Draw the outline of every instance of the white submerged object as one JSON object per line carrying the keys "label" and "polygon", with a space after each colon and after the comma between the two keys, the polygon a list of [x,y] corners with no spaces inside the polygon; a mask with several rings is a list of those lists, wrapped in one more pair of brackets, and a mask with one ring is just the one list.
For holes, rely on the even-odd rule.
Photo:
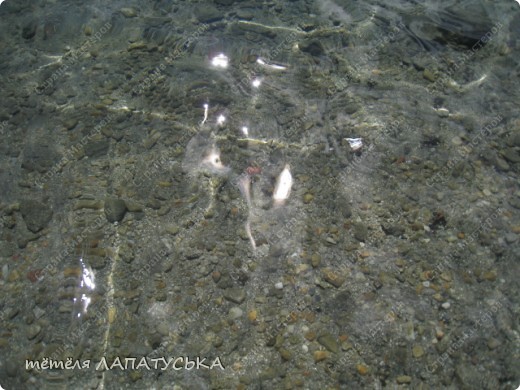
{"label": "white submerged object", "polygon": [[203,160],[202,165],[210,170],[210,172],[218,174],[226,174],[230,172],[230,167],[224,166],[220,158],[220,153],[218,149],[214,147],[209,153]]}
{"label": "white submerged object", "polygon": [[287,163],[279,176],[276,183],[273,195],[273,200],[276,205],[283,204],[285,200],[289,197],[291,189],[293,182],[292,176],[290,172],[290,167]]}
{"label": "white submerged object", "polygon": [[285,70],[288,68],[286,67],[281,65],[275,64],[271,64],[266,62],[266,61],[261,58],[257,58],[257,60],[256,62],[260,65],[269,69],[276,70]]}
{"label": "white submerged object", "polygon": [[360,149],[363,145],[362,138],[345,138],[349,143],[349,145],[353,151],[356,151]]}
{"label": "white submerged object", "polygon": [[229,64],[229,59],[225,54],[221,53],[211,59],[211,62],[212,66],[219,68],[227,68]]}

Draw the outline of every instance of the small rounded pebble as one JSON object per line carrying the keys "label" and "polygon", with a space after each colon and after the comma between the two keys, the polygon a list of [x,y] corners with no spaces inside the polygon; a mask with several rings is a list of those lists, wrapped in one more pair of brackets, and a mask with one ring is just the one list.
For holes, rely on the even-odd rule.
{"label": "small rounded pebble", "polygon": [[362,364],[358,364],[356,367],[358,373],[363,376],[367,374],[368,372],[368,368],[367,366]]}
{"label": "small rounded pebble", "polygon": [[275,288],[279,290],[283,289],[283,284],[282,282],[278,282],[275,284]]}

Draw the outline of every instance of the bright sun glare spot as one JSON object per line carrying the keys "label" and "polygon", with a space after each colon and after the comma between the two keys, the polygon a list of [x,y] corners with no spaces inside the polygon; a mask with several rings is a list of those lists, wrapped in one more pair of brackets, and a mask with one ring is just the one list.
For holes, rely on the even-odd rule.
{"label": "bright sun glare spot", "polygon": [[227,68],[229,63],[229,58],[225,55],[222,53],[221,53],[211,59],[211,64],[215,67],[223,68]]}

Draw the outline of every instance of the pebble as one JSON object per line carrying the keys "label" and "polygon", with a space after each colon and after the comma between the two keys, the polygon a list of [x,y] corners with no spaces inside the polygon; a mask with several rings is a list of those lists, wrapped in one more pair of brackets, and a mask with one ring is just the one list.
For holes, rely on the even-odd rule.
{"label": "pebble", "polygon": [[281,356],[284,361],[288,361],[291,360],[292,356],[292,352],[286,349],[282,348],[279,351],[279,352]]}
{"label": "pebble", "polygon": [[232,307],[229,311],[229,318],[232,320],[242,317],[243,313],[243,310],[238,307],[234,306],[236,307]]}
{"label": "pebble", "polygon": [[321,256],[318,254],[313,254],[311,257],[311,264],[313,268],[317,268],[320,265],[321,261]]}
{"label": "pebble", "polygon": [[424,354],[424,349],[419,345],[415,345],[412,350],[412,353],[415,358],[419,358],[423,356]]}
{"label": "pebble", "polygon": [[108,323],[111,324],[115,321],[116,315],[116,307],[114,306],[112,306],[108,308]]}
{"label": "pebble", "polygon": [[491,350],[495,349],[501,345],[499,344],[501,344],[499,340],[495,338],[490,338],[487,343],[488,348]]}
{"label": "pebble", "polygon": [[71,119],[67,120],[63,123],[64,127],[68,130],[71,130],[75,128],[78,123],[78,120],[76,119]]}
{"label": "pebble", "polygon": [[355,239],[359,241],[364,242],[367,240],[368,236],[368,230],[366,226],[364,224],[360,223],[355,223],[353,227],[353,234]]}
{"label": "pebble", "polygon": [[8,377],[16,377],[18,374],[18,366],[14,360],[10,359],[6,359],[5,364],[4,362],[5,367],[5,371]]}
{"label": "pebble", "polygon": [[400,384],[411,383],[412,379],[410,376],[406,375],[401,375],[396,378],[397,383]]}
{"label": "pebble", "polygon": [[255,322],[257,318],[257,311],[253,309],[248,312],[248,320],[251,322]]}
{"label": "pebble", "polygon": [[30,340],[34,339],[41,331],[41,326],[37,324],[31,324],[27,329],[27,338]]}
{"label": "pebble", "polygon": [[322,272],[324,280],[335,287],[338,288],[342,286],[346,279],[344,276],[330,269],[324,269]]}
{"label": "pebble", "polygon": [[314,199],[314,195],[313,195],[310,193],[306,193],[303,198],[304,203],[306,204],[310,203]]}
{"label": "pebble", "polygon": [[314,359],[315,362],[319,362],[324,360],[328,358],[329,356],[329,352],[321,350],[317,351],[315,351],[313,355]]}
{"label": "pebble", "polygon": [[519,163],[520,161],[520,153],[514,148],[508,148],[502,152],[502,154],[505,159],[506,160],[511,163]]}
{"label": "pebble", "polygon": [[244,290],[239,288],[227,288],[224,292],[224,297],[228,300],[234,303],[240,304],[241,303],[245,300],[246,294]]}
{"label": "pebble", "polygon": [[52,217],[53,213],[50,207],[44,204],[37,201],[28,199],[29,200],[22,200],[20,203],[20,210],[23,218],[28,228],[31,232],[36,233],[46,227]]}
{"label": "pebble", "polygon": [[436,80],[436,76],[435,75],[432,71],[428,69],[424,69],[423,73],[423,77],[427,80],[431,82],[434,82]]}
{"label": "pebble", "polygon": [[505,236],[505,240],[508,244],[512,244],[516,242],[518,239],[517,235],[514,233],[507,233]]}
{"label": "pebble", "polygon": [[103,202],[99,200],[80,199],[74,206],[74,210],[86,209],[90,209],[97,210],[102,208],[103,206]]}
{"label": "pebble", "polygon": [[357,372],[361,375],[363,376],[367,375],[369,370],[367,366],[363,364],[358,364],[356,367]]}
{"label": "pebble", "polygon": [[499,157],[497,157],[495,161],[497,168],[503,171],[509,171],[510,169],[510,167],[508,163],[503,159]]}
{"label": "pebble", "polygon": [[203,7],[196,7],[194,12],[195,16],[199,22],[204,23],[209,23],[217,21],[223,18],[223,14],[214,6],[210,4],[207,4]]}
{"label": "pebble", "polygon": [[[105,138],[99,138],[93,137],[84,147],[84,152],[89,158],[93,158],[105,156],[108,152],[110,145],[109,141]],[[102,137],[102,135],[99,136]]]}
{"label": "pebble", "polygon": [[164,322],[160,322],[156,327],[157,332],[161,335],[164,336],[168,336],[170,332],[170,326],[167,322],[163,321]]}
{"label": "pebble", "polygon": [[130,7],[124,7],[126,8],[121,8],[120,11],[125,17],[129,18],[137,16],[137,13],[135,9]]}
{"label": "pebble", "polygon": [[447,310],[447,308],[448,310],[451,306],[450,302],[445,302],[441,304],[441,306],[442,308]]}
{"label": "pebble", "polygon": [[105,200],[104,207],[105,215],[108,221],[112,223],[121,221],[123,218],[127,210],[126,205],[124,201],[120,199],[109,198]]}
{"label": "pebble", "polygon": [[284,289],[283,288],[283,284],[282,282],[278,282],[275,284],[275,288],[278,290]]}
{"label": "pebble", "polygon": [[329,351],[334,353],[338,353],[339,349],[339,347],[337,342],[335,338],[330,333],[326,333],[321,335],[318,337],[318,342],[323,346]]}

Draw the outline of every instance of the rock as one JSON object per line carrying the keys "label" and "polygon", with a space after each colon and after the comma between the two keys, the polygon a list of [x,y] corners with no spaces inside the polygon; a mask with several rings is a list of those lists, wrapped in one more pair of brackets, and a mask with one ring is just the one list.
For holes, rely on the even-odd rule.
{"label": "rock", "polygon": [[256,321],[257,317],[257,311],[253,309],[249,311],[247,317],[248,315],[248,320],[253,323]]}
{"label": "rock", "polygon": [[503,171],[508,171],[510,168],[509,164],[503,159],[499,157],[497,157],[495,163],[496,167],[499,169]]}
{"label": "rock", "polygon": [[[242,20],[252,20],[254,17],[254,9],[240,9],[238,10],[237,11],[237,17]],[[218,4],[218,1],[224,1],[222,0],[218,0],[216,1]],[[233,1],[231,0],[223,0],[226,1]]]}
{"label": "rock", "polygon": [[338,343],[337,342],[335,338],[329,333],[324,333],[318,337],[318,342],[323,346],[329,351],[334,353],[338,353],[339,349]]}
{"label": "rock", "polygon": [[404,234],[405,230],[406,229],[402,226],[397,224],[385,224],[381,225],[384,232],[388,235],[392,235],[398,237]]}
{"label": "rock", "polygon": [[505,236],[505,240],[508,244],[512,244],[516,242],[518,239],[517,235],[514,233],[507,233]]}
{"label": "rock", "polygon": [[520,209],[520,197],[511,197],[508,202],[511,206],[517,209]]}
{"label": "rock", "polygon": [[307,204],[311,202],[314,198],[314,195],[310,193],[306,193],[303,198],[304,203]]}
{"label": "rock", "polygon": [[185,254],[186,259],[189,260],[194,260],[198,258],[202,255],[202,252],[200,250],[194,249],[189,252]]}
{"label": "rock", "polygon": [[239,318],[243,315],[243,310],[238,307],[232,307],[229,311],[229,318],[232,320]]}
{"label": "rock", "polygon": [[59,158],[58,154],[55,149],[54,145],[47,144],[43,142],[28,146],[25,150],[23,156],[22,167],[30,172],[35,171],[42,173],[47,172],[52,166],[58,162]]}
{"label": "rock", "polygon": [[134,253],[132,249],[129,245],[123,245],[120,247],[119,254],[120,258],[126,263],[131,263],[134,259]]}
{"label": "rock", "polygon": [[424,354],[424,349],[419,345],[414,345],[414,346],[412,349],[412,353],[415,358],[419,358],[423,356]]}
{"label": "rock", "polygon": [[228,300],[234,303],[240,304],[241,303],[245,300],[246,294],[244,290],[239,288],[227,288],[224,292],[224,297]]}
{"label": "rock", "polygon": [[135,382],[139,380],[143,377],[143,375],[142,371],[136,370],[131,370],[129,376],[132,382]]}
{"label": "rock", "polygon": [[211,275],[214,282],[217,283],[220,281],[222,275],[220,271],[216,270],[214,271],[213,271]]}
{"label": "rock", "polygon": [[435,75],[431,70],[427,69],[426,68],[423,72],[423,77],[427,80],[431,82],[434,82],[436,80],[436,76]]}
{"label": "rock", "polygon": [[36,21],[31,21],[31,22],[24,26],[22,30],[22,37],[27,40],[32,38],[35,36],[37,28],[37,24]]}
{"label": "rock", "polygon": [[36,241],[41,235],[41,233],[32,233],[28,231],[23,231],[18,234],[16,241],[16,242],[19,248],[25,248],[29,242],[34,241]]}
{"label": "rock", "polygon": [[491,350],[495,349],[501,345],[501,343],[498,339],[494,338],[490,338],[487,343],[488,348]]}
{"label": "rock", "polygon": [[288,361],[291,360],[292,356],[292,352],[286,349],[282,348],[279,351],[281,357],[284,361]]}
{"label": "rock", "polygon": [[341,285],[345,282],[346,278],[342,275],[330,269],[327,268],[322,271],[322,273],[324,280],[332,285],[337,288],[341,287]]}
{"label": "rock", "polygon": [[8,359],[7,358],[4,364],[5,366],[5,371],[8,377],[16,377],[18,373],[18,367],[14,360]]}
{"label": "rock", "polygon": [[320,255],[315,253],[311,257],[311,264],[313,268],[317,268],[320,265],[321,261],[321,257]]}
{"label": "rock", "polygon": [[32,324],[28,326],[27,331],[27,338],[30,340],[34,339],[41,331],[41,326],[37,324]]}
{"label": "rock", "polygon": [[360,223],[355,223],[353,226],[353,234],[355,239],[359,241],[364,242],[367,240],[368,236],[368,230],[367,228],[364,224]]}
{"label": "rock", "polygon": [[20,210],[23,218],[28,228],[31,232],[35,233],[43,229],[48,224],[52,217],[52,211],[49,206],[34,200],[22,200],[20,204]]}
{"label": "rock", "polygon": [[106,259],[105,257],[95,256],[88,256],[88,262],[90,266],[94,269],[101,269],[105,267],[106,265]]}
{"label": "rock", "polygon": [[74,206],[74,210],[84,209],[82,208],[97,210],[102,208],[103,206],[103,202],[99,200],[80,199]]}
{"label": "rock", "polygon": [[318,350],[320,351],[315,351],[313,355],[314,359],[315,362],[319,362],[324,360],[328,358],[329,357],[329,353],[326,351]]}
{"label": "rock", "polygon": [[104,209],[107,220],[112,223],[121,221],[123,219],[127,209],[124,201],[120,199],[109,198],[105,200]]}
{"label": "rock", "polygon": [[396,378],[396,382],[399,384],[411,383],[412,379],[410,376],[406,375],[401,375]]}
{"label": "rock", "polygon": [[107,139],[103,138],[104,139],[96,140],[91,140],[84,146],[84,150],[85,154],[86,155],[91,158],[101,157],[102,156],[106,155],[109,149],[109,142]]}
{"label": "rock", "polygon": [[[126,206],[128,211],[138,213],[138,212],[142,212],[143,210],[142,206],[138,203],[133,201],[125,201]],[[171,234],[173,233],[168,232]]]}
{"label": "rock", "polygon": [[78,123],[78,120],[76,119],[68,119],[63,123],[64,127],[68,130],[71,130],[75,128]]}
{"label": "rock", "polygon": [[199,22],[204,23],[211,23],[219,20],[223,18],[222,14],[216,7],[212,5],[207,4],[203,7],[196,7],[194,12],[195,16]]}
{"label": "rock", "polygon": [[360,375],[365,376],[368,372],[369,370],[367,366],[362,364],[358,364],[356,367],[357,371]]}
{"label": "rock", "polygon": [[478,368],[468,363],[462,363],[457,366],[455,370],[455,374],[461,385],[460,388],[476,389],[481,388],[483,378],[482,373],[479,372]]}
{"label": "rock", "polygon": [[505,159],[506,160],[511,163],[516,163],[520,162],[520,153],[514,148],[506,148],[502,153],[502,154]]}
{"label": "rock", "polygon": [[310,40],[312,41],[302,42],[300,46],[300,50],[303,52],[309,53],[311,56],[318,57],[322,55],[325,51],[320,41],[316,40]]}
{"label": "rock", "polygon": [[130,18],[138,16],[137,15],[137,13],[135,9],[130,7],[126,8],[121,8],[120,10],[121,14],[123,14],[126,18]]}

